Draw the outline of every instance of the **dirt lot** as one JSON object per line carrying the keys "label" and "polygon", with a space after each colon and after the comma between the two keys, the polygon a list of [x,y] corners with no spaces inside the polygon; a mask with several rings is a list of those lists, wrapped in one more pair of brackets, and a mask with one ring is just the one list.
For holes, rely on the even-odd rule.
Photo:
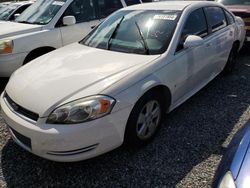
{"label": "dirt lot", "polygon": [[[50,186],[65,187],[140,187],[210,187],[216,170],[221,158],[225,152],[227,146],[233,136],[237,131],[250,117],[250,47],[243,49],[239,58],[239,63],[236,70],[232,75],[223,77],[219,76],[206,87],[180,107],[167,116],[165,121],[155,140],[145,147],[139,150],[133,150],[123,147],[102,156],[91,160],[75,163],[57,163],[45,160],[28,153],[15,144],[9,137],[3,120],[0,114],[0,147],[1,151],[0,180],[0,187],[46,187]],[[3,90],[6,80],[0,79],[0,91]]]}

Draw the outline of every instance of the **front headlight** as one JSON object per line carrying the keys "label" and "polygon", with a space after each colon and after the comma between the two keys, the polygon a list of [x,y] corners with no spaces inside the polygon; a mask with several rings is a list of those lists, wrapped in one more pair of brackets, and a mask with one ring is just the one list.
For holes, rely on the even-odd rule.
{"label": "front headlight", "polygon": [[224,176],[221,181],[218,187],[221,188],[236,188],[236,186],[234,182],[234,179],[230,171],[228,171]]}
{"label": "front headlight", "polygon": [[110,97],[101,95],[97,95],[99,96],[94,96],[81,99],[65,104],[59,107],[52,112],[49,116],[46,123],[51,124],[75,124],[84,122],[96,119],[104,116],[110,113],[115,103],[114,99]]}
{"label": "front headlight", "polygon": [[12,53],[14,46],[14,44],[12,40],[4,40],[0,41],[0,54],[7,54]]}

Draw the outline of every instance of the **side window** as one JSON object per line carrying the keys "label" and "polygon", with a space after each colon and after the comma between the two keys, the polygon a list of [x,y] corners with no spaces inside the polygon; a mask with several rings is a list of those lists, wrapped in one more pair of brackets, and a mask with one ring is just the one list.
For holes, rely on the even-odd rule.
{"label": "side window", "polygon": [[235,23],[234,18],[228,11],[224,10],[225,12],[226,17],[227,19],[228,25],[230,25],[234,23],[234,21]]}
{"label": "side window", "polygon": [[202,37],[203,37],[207,36],[208,32],[207,24],[206,19],[204,14],[203,9],[200,8],[191,13],[186,21],[185,25],[182,31],[181,35],[177,49],[177,51],[183,49],[183,45],[188,35],[196,35]]}
{"label": "side window", "polygon": [[222,8],[218,7],[207,7],[206,9],[205,7],[205,11],[208,19],[208,23],[210,27],[212,32],[215,32],[227,26],[227,24],[224,12],[223,12]]}
{"label": "side window", "polygon": [[99,14],[99,18],[105,18],[111,14],[112,13],[121,8],[123,8],[123,6],[120,0],[97,0]]}
{"label": "side window", "polygon": [[18,9],[15,13],[16,14],[20,14],[26,9],[30,6],[29,3],[28,5],[24,5],[19,8]]}
{"label": "side window", "polygon": [[8,19],[10,20],[14,20],[15,18],[15,14],[20,14],[26,9],[30,6],[29,3],[28,5],[24,5],[20,7],[15,11],[13,15],[10,15],[12,16]]}
{"label": "side window", "polygon": [[136,4],[140,4],[140,0],[125,0],[127,6],[133,5]]}
{"label": "side window", "polygon": [[63,16],[75,16],[76,20],[76,23],[79,23],[92,20],[97,19],[95,8],[93,0],[74,0],[66,10]]}

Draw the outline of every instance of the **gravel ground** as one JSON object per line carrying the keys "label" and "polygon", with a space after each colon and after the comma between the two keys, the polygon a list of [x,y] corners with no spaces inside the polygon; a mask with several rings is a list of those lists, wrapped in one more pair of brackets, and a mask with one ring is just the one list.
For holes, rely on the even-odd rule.
{"label": "gravel ground", "polygon": [[[212,183],[214,174],[223,155],[232,137],[250,117],[250,48],[244,48],[239,58],[239,65],[232,75],[224,77],[220,76],[213,81],[192,98],[167,116],[164,124],[153,142],[143,148],[136,150],[122,147],[116,150],[97,158],[86,161],[74,163],[57,163],[45,160],[28,153],[14,143],[7,132],[3,120],[0,115],[0,147],[1,151],[0,180],[0,187],[91,187],[191,187],[210,187]],[[0,80],[0,90],[2,90],[6,81]]]}

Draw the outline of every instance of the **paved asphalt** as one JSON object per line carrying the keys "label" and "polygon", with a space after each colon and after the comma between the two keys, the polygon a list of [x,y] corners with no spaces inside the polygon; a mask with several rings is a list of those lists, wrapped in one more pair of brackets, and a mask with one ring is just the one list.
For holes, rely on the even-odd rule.
{"label": "paved asphalt", "polygon": [[[0,148],[1,152],[0,167],[0,187],[188,187],[192,188],[197,187],[210,187],[215,173],[219,163],[232,137],[250,117],[250,47],[243,49],[240,55],[237,68],[231,76],[219,76],[198,93],[174,111],[167,115],[164,123],[155,139],[147,146],[137,150],[122,147],[104,155],[91,160],[74,163],[58,163],[45,160],[35,156],[23,150],[13,142],[6,130],[4,122],[0,114]],[[0,91],[2,91],[7,81],[0,78]]]}

